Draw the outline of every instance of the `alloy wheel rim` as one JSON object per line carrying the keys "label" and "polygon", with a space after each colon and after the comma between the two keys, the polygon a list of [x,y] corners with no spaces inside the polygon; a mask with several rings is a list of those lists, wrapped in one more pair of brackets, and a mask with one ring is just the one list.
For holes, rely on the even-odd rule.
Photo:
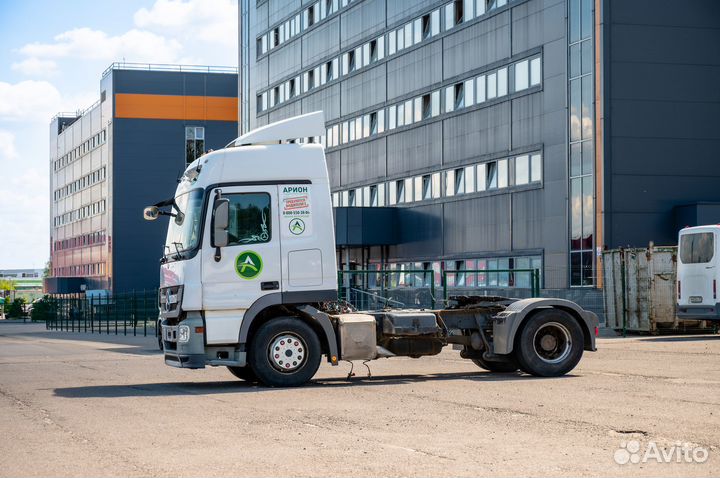
{"label": "alloy wheel rim", "polygon": [[569,356],[572,349],[572,341],[570,332],[565,325],[557,322],[549,322],[540,326],[535,333],[533,339],[533,345],[536,355],[544,362],[551,364],[557,364],[562,362]]}
{"label": "alloy wheel rim", "polygon": [[295,372],[302,367],[306,360],[306,346],[302,338],[292,333],[285,332],[275,336],[270,342],[268,353],[268,357],[271,364],[276,370],[285,373]]}

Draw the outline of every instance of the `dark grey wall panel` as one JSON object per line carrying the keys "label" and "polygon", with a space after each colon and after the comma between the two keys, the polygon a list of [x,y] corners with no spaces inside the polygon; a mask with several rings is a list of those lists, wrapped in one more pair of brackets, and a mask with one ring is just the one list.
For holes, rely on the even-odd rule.
{"label": "dark grey wall panel", "polygon": [[429,125],[418,127],[400,133],[392,134],[387,137],[387,151],[388,157],[387,172],[388,176],[406,175],[432,167],[437,170],[442,164],[442,122],[436,122]]}
{"label": "dark grey wall panel", "polygon": [[450,34],[443,41],[444,52],[443,61],[443,75],[446,80],[463,74],[469,70],[483,67],[491,63],[510,57],[510,27],[509,23],[510,15],[509,10],[501,13]]}
{"label": "dark grey wall panel", "polygon": [[508,251],[511,247],[510,214],[510,196],[505,194],[482,198],[461,200],[445,203],[444,208],[444,246],[446,255],[459,254],[488,253],[494,251]]}
{"label": "dark grey wall panel", "polygon": [[442,223],[443,207],[440,203],[402,209],[398,215],[401,244],[389,247],[390,256],[393,260],[408,261],[436,260],[443,255],[442,244]]}
{"label": "dark grey wall panel", "polygon": [[476,159],[479,156],[487,154],[508,151],[510,138],[510,108],[508,102],[503,102],[492,106],[483,108],[467,113],[458,115],[444,120],[443,155],[444,164],[455,164]]}
{"label": "dark grey wall panel", "polygon": [[338,188],[341,184],[341,164],[340,151],[326,153],[326,161],[330,180],[330,184],[331,188]]}
{"label": "dark grey wall panel", "polygon": [[512,101],[512,143],[511,147],[515,149],[542,143],[543,137],[543,133],[542,98],[541,93],[537,93],[517,98]]}
{"label": "dark grey wall panel", "polygon": [[274,122],[302,114],[301,102],[299,101],[284,102],[282,107],[280,107],[273,110],[269,113],[269,122]]}
{"label": "dark grey wall panel", "polygon": [[238,90],[237,75],[215,73],[177,72],[134,70],[113,70],[113,77],[114,93],[152,94],[167,95],[217,96],[222,97],[236,97]]}
{"label": "dark grey wall panel", "polygon": [[392,56],[387,65],[387,78],[388,100],[391,101],[396,98],[418,90],[421,90],[442,81],[442,71],[438,66],[442,61],[442,41],[436,41],[405,54]]}
{"label": "dark grey wall panel", "polygon": [[295,40],[271,51],[269,55],[269,65],[268,80],[271,85],[282,79],[290,75],[297,75],[301,69],[301,41]]}
{"label": "dark grey wall panel", "polygon": [[386,138],[382,138],[366,142],[341,150],[341,181],[342,185],[350,185],[361,182],[365,182],[369,183],[383,178],[386,174]]}
{"label": "dark grey wall panel", "polygon": [[538,0],[522,3],[512,9],[513,28],[512,35],[512,55],[520,54],[525,51],[541,46],[545,43],[555,40],[564,40],[566,16],[566,3],[562,0],[558,0],[542,2]]}
{"label": "dark grey wall panel", "polygon": [[520,192],[512,194],[512,250],[533,249],[540,249],[544,246],[543,238],[545,210],[544,209],[545,203],[542,201],[543,191],[540,189],[530,191]]}
{"label": "dark grey wall panel", "polygon": [[373,68],[364,70],[357,74],[342,82],[341,93],[341,115],[345,116],[371,106],[380,104],[386,102],[386,65],[382,64]]}
{"label": "dark grey wall panel", "polygon": [[301,0],[268,0],[267,4],[268,6],[268,20],[270,25],[273,25],[277,22],[283,20],[297,9],[301,7]]}
{"label": "dark grey wall panel", "polygon": [[336,83],[333,85],[325,88],[315,93],[309,94],[302,99],[302,112],[307,113],[320,110],[324,111],[326,122],[330,122],[339,118],[340,114],[340,84]]}
{"label": "dark grey wall panel", "polygon": [[[113,197],[112,228],[113,288],[115,292],[156,288],[159,284],[159,260],[162,256],[167,230],[167,221],[164,217],[157,222],[149,223],[143,220],[142,211],[144,207],[172,196],[177,185],[176,178],[185,168],[185,121],[127,119],[115,118],[113,126],[114,148],[112,166]],[[206,149],[221,149],[237,135],[237,124],[230,122],[203,122],[193,121],[188,124],[205,127]]]}
{"label": "dark grey wall panel", "polygon": [[399,22],[403,22],[409,19],[416,17],[428,9],[434,6],[438,9],[444,2],[436,0],[414,0],[410,1],[396,0],[387,0],[387,22],[388,26],[392,26]]}
{"label": "dark grey wall panel", "polygon": [[[375,35],[379,34],[385,27],[385,0],[364,0],[342,14],[341,26],[342,30],[341,47],[344,49],[352,46],[362,40],[369,39]],[[397,0],[389,0],[392,2]]]}
{"label": "dark grey wall panel", "polygon": [[302,36],[302,65],[307,68],[312,66],[318,61],[339,52],[340,48],[340,20],[336,17],[316,27]]}

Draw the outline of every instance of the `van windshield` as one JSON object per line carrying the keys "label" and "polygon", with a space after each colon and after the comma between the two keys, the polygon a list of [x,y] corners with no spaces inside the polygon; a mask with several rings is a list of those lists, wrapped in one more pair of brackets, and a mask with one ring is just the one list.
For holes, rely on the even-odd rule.
{"label": "van windshield", "polygon": [[200,233],[200,226],[202,215],[202,207],[204,191],[201,189],[197,189],[183,194],[174,199],[178,209],[173,212],[181,211],[182,215],[170,218],[165,248],[165,254],[171,256],[180,252],[194,249],[198,244]]}
{"label": "van windshield", "polygon": [[714,255],[714,234],[710,232],[705,233],[698,233],[681,235],[680,242],[680,256],[681,262],[685,264],[706,263],[711,261]]}

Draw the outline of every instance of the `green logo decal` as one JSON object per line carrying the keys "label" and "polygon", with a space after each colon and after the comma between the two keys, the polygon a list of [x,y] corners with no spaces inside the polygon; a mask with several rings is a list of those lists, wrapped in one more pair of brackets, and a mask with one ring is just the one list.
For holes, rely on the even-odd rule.
{"label": "green logo decal", "polygon": [[253,251],[248,250],[240,253],[237,257],[235,263],[236,271],[241,278],[248,280],[254,279],[256,277],[261,273],[263,266],[261,256]]}
{"label": "green logo decal", "polygon": [[294,218],[296,219],[291,220],[289,224],[289,229],[291,233],[295,235],[299,235],[303,233],[305,230],[305,224],[303,220],[298,218]]}

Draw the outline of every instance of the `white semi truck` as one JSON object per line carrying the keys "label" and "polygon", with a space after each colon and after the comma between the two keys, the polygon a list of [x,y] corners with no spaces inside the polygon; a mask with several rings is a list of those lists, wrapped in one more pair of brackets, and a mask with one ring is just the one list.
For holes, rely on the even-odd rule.
{"label": "white semi truck", "polygon": [[164,255],[161,261],[159,301],[165,363],[172,366],[197,369],[209,366],[225,366],[237,377],[271,386],[299,386],[313,378],[323,357],[334,366],[340,361],[367,360],[397,356],[417,357],[438,354],[448,343],[462,346],[461,356],[492,372],[522,371],[537,376],[560,376],[575,368],[585,350],[595,350],[598,316],[567,300],[538,298],[517,300],[494,297],[462,297],[441,310],[391,309],[368,312],[350,312],[338,306],[335,238],[329,179],[322,144],[294,142],[296,138],[316,137],[325,133],[323,112],[316,112],[274,123],[241,136],[221,150],[208,153],[189,165],[180,179],[174,197],[145,209],[144,215],[149,221],[161,215],[170,216]]}

